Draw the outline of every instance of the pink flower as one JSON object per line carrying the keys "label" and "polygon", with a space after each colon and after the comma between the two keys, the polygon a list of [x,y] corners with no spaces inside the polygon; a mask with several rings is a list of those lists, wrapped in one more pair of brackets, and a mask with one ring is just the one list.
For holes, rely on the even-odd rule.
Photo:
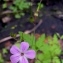
{"label": "pink flower", "polygon": [[13,55],[10,57],[11,63],[18,63],[16,62],[23,63],[30,63],[28,61],[28,57],[30,59],[34,59],[36,55],[35,51],[33,50],[28,50],[29,46],[30,45],[26,42],[22,42],[20,45],[20,49],[18,48],[14,45],[11,47],[10,51]]}

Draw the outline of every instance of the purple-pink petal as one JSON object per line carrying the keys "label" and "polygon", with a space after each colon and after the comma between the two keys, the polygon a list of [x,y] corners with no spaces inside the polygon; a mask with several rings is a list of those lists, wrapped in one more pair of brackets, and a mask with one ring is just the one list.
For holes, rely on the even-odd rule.
{"label": "purple-pink petal", "polygon": [[29,49],[29,44],[26,42],[21,42],[20,48],[21,52],[23,52],[27,51],[28,47]]}
{"label": "purple-pink petal", "polygon": [[11,63],[15,63],[19,62],[20,55],[18,54],[14,55],[13,55],[10,57]]}
{"label": "purple-pink petal", "polygon": [[36,52],[33,50],[28,50],[25,54],[26,57],[30,59],[34,59],[36,55]]}
{"label": "purple-pink petal", "polygon": [[14,44],[10,49],[10,51],[13,55],[14,54],[20,53],[19,47],[18,49]]}
{"label": "purple-pink petal", "polygon": [[19,63],[29,63],[26,57],[25,56],[21,56],[23,57],[20,57],[20,59]]}

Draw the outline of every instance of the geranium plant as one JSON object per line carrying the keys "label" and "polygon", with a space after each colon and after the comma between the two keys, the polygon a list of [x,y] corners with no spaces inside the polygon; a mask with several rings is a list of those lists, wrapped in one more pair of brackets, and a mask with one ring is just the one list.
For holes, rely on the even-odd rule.
{"label": "geranium plant", "polygon": [[[28,57],[29,59],[34,59],[35,62],[34,63],[60,63],[60,59],[59,59],[59,56],[61,52],[61,49],[59,44],[58,39],[56,34],[52,37],[51,36],[47,36],[47,37],[45,36],[45,34],[43,34],[38,39],[35,39],[34,35],[33,34],[29,35],[29,34],[25,34],[21,32],[18,33],[20,34],[20,41],[24,41],[24,42],[21,42],[20,48],[21,48],[20,50],[16,48],[15,46],[12,46],[10,50],[12,54],[17,54],[17,55],[14,55],[10,57],[11,58],[11,61],[12,63],[17,63],[18,60],[20,60],[20,62],[19,63],[24,63],[25,59],[22,59],[22,57],[20,58],[21,55],[24,55],[25,58],[26,58],[26,62],[25,63],[30,63],[30,62],[28,62],[28,60],[27,60]],[[29,51],[27,49],[29,48],[29,49],[34,49],[29,53],[29,55],[26,53],[26,50],[27,52]],[[24,48],[24,47],[21,46],[25,46],[26,43],[27,45],[26,45],[27,47]],[[24,54],[19,54],[20,53],[24,51]],[[46,38],[48,39],[46,40]],[[29,45],[31,46],[29,47]],[[26,56],[27,54],[28,56]],[[16,58],[15,56],[17,56]],[[19,57],[20,59],[18,59]],[[15,60],[17,61],[15,62]],[[21,62],[23,60],[23,62]],[[28,44],[30,44],[28,45]],[[25,49],[23,50],[23,49]],[[22,50],[20,51],[20,50]],[[32,53],[30,54],[30,53]],[[35,56],[37,56],[35,57]],[[18,53],[18,54],[17,53]],[[14,57],[13,56],[14,56]]]}
{"label": "geranium plant", "polygon": [[22,42],[20,46],[20,48],[19,50],[16,46],[12,46],[12,49],[11,47],[10,52],[13,54],[10,58],[12,63],[18,63],[16,62],[23,63],[29,63],[27,59],[34,59],[36,55],[35,51],[33,50],[28,50],[29,46],[30,45],[26,42]]}

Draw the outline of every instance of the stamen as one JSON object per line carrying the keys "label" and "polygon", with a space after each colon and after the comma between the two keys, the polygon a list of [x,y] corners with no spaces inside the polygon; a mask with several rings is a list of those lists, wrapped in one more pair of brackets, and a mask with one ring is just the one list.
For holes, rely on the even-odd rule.
{"label": "stamen", "polygon": [[25,55],[23,54],[25,53],[21,53],[21,56]]}

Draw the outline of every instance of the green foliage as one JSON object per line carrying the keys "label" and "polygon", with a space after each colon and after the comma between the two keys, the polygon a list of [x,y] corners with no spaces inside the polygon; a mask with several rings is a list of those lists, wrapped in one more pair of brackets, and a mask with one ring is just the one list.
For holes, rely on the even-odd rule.
{"label": "green foliage", "polygon": [[[60,55],[61,51],[58,41],[57,35],[56,34],[51,38],[53,39],[49,38],[48,39],[48,43],[42,42],[41,42],[42,40],[43,39],[39,39],[40,41],[39,42],[43,44],[38,44],[40,45],[37,44],[39,50],[43,52],[42,53],[38,58],[38,59],[42,61],[42,63],[52,63],[50,62],[55,63],[60,63],[60,60],[58,59],[58,55]],[[40,58],[39,57],[41,57],[42,55],[42,59]],[[43,34],[40,38],[43,36],[44,36]],[[39,54],[40,53],[36,54],[39,55]],[[41,47],[40,48],[40,46],[41,46]],[[51,60],[51,58],[52,58],[52,59]]]}
{"label": "green foliage", "polygon": [[37,40],[36,45],[38,48],[42,48],[40,47],[44,44],[41,43],[44,43],[45,38],[45,34],[42,34],[44,35],[40,35],[42,36]]}
{"label": "green foliage", "polygon": [[43,9],[43,4],[42,3],[38,3],[37,11],[39,11],[42,7]]}
{"label": "green foliage", "polygon": [[35,38],[32,33],[31,35],[20,32],[19,31],[20,39],[22,42],[23,40],[29,43],[30,45],[31,46],[36,44],[34,44],[35,42]]}
{"label": "green foliage", "polygon": [[3,9],[7,8],[7,3],[4,3],[2,6]]}
{"label": "green foliage", "polygon": [[54,57],[53,59],[53,63],[60,63],[59,58],[58,57]]}
{"label": "green foliage", "polygon": [[31,5],[31,3],[26,1],[27,0],[14,0],[13,4],[15,5],[13,7],[11,4],[10,8],[13,12],[14,13],[16,18],[19,18],[25,15],[24,10],[25,12],[28,8],[29,10],[29,8]]}
{"label": "green foliage", "polygon": [[32,35],[21,33],[23,32],[19,32],[21,40],[22,41],[23,40],[27,42],[29,42],[30,46],[31,44],[32,49],[34,49],[35,50],[37,55],[36,56],[36,62],[34,63],[60,63],[60,61],[58,57],[60,55],[61,51],[61,50],[60,46],[58,42],[58,38],[56,34],[55,33],[53,37],[50,37],[48,36],[47,44],[45,41],[46,37],[45,34],[43,34],[36,40],[34,36],[33,37],[33,33]]}
{"label": "green foliage", "polygon": [[20,37],[20,41],[24,40],[23,39],[23,32],[19,32]]}
{"label": "green foliage", "polygon": [[62,58],[62,63],[63,63],[63,59]]}
{"label": "green foliage", "polygon": [[2,5],[3,10],[4,9],[8,7],[8,3],[6,2],[9,0],[3,0],[4,2]]}
{"label": "green foliage", "polygon": [[41,63],[40,60],[36,60],[36,62],[34,63]]}
{"label": "green foliage", "polygon": [[3,63],[4,61],[0,52],[0,63]]}
{"label": "green foliage", "polygon": [[6,48],[3,48],[3,53],[7,53],[7,52]]}
{"label": "green foliage", "polygon": [[18,42],[16,42],[15,45],[20,48],[20,43]]}
{"label": "green foliage", "polygon": [[3,48],[0,52],[0,63],[4,63],[4,60],[2,55],[8,52],[6,49],[7,48]]}

